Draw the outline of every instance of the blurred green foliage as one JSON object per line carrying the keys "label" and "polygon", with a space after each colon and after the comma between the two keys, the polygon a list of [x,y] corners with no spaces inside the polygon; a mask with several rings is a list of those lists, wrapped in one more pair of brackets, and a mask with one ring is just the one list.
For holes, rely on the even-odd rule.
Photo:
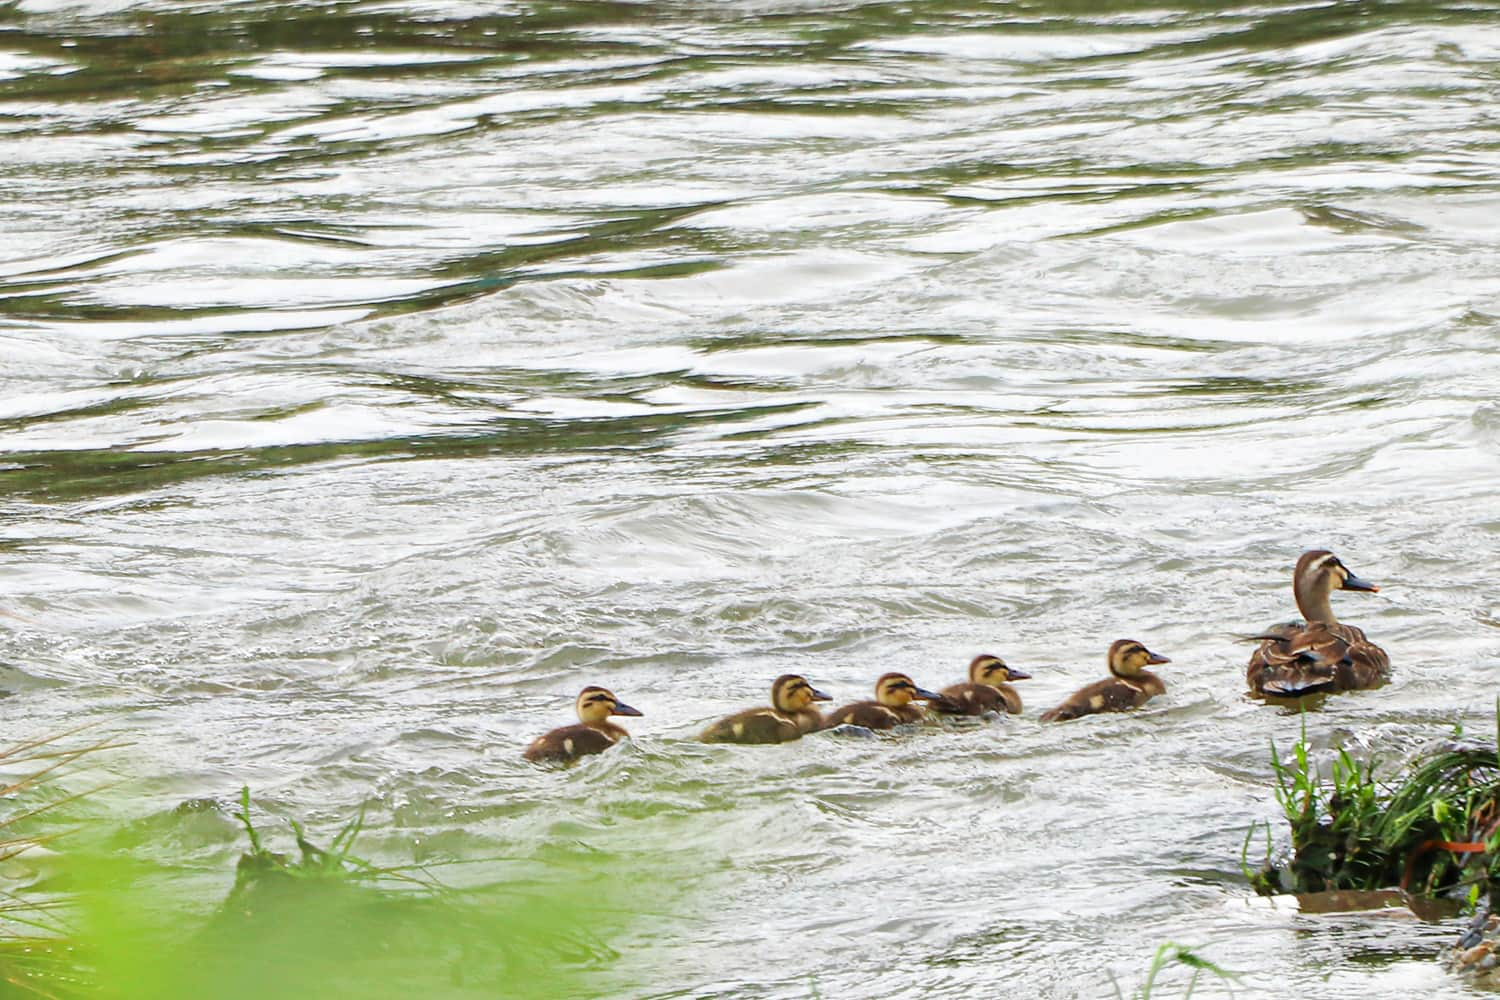
{"label": "blurred green foliage", "polygon": [[[55,853],[41,848],[43,837],[23,831],[51,807],[8,797],[11,857],[32,850],[45,855],[48,877],[6,890],[0,913],[7,919],[0,934],[0,997],[90,997],[108,1000],[262,1000],[266,998],[502,998],[587,997],[620,991],[604,975],[618,956],[606,941],[640,920],[640,900],[661,898],[636,859],[591,851],[583,864],[564,856],[531,860],[526,877],[458,889],[447,887],[426,868],[378,866],[353,854],[364,816],[353,818],[321,847],[292,821],[293,851],[278,853],[254,822],[248,788],[233,815],[244,825],[248,843],[223,898],[202,898],[201,884],[163,866],[149,864],[87,824],[67,832]],[[55,805],[78,798],[58,789],[59,769],[46,761],[10,790],[30,790]],[[55,755],[71,762],[94,747]]]}

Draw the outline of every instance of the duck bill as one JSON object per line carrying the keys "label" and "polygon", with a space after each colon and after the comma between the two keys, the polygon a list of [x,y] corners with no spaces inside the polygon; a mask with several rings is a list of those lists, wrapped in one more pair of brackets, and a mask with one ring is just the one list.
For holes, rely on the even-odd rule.
{"label": "duck bill", "polygon": [[1367,592],[1378,592],[1380,587],[1370,582],[1362,579],[1350,573],[1344,580],[1340,589]]}
{"label": "duck bill", "polygon": [[1006,673],[1009,680],[1023,680],[1032,678],[1031,674],[1022,670],[1008,667]]}
{"label": "duck bill", "polygon": [[941,699],[943,696],[937,693],[919,687],[915,687],[913,696],[915,700],[920,700],[929,701]]}
{"label": "duck bill", "polygon": [[613,710],[611,714],[617,716],[633,716],[638,717],[643,715],[642,712],[624,703],[616,702]]}
{"label": "duck bill", "polygon": [[1169,658],[1153,652],[1148,652],[1147,664],[1163,664],[1171,662]]}
{"label": "duck bill", "polygon": [[817,701],[831,701],[833,700],[832,696],[817,689],[813,688],[811,690],[810,688],[812,700]]}

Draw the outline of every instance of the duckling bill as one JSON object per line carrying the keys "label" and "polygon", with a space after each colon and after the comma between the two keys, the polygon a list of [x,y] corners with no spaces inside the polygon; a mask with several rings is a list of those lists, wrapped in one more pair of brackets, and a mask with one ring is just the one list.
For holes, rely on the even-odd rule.
{"label": "duckling bill", "polygon": [[1040,716],[1041,722],[1064,721],[1095,713],[1124,711],[1139,707],[1152,697],[1165,692],[1165,684],[1158,675],[1143,668],[1147,666],[1171,662],[1168,658],[1152,652],[1139,642],[1131,639],[1123,639],[1113,642],[1108,653],[1108,666],[1112,677],[1086,686],[1070,696],[1063,702]]}
{"label": "duckling bill", "polygon": [[805,734],[822,728],[822,715],[814,706],[814,702],[831,700],[830,696],[816,689],[802,675],[786,674],[777,678],[772,685],[770,707],[749,709],[721,719],[708,726],[699,736],[700,741],[711,743],[768,744],[799,740]]}
{"label": "duckling bill", "polygon": [[943,688],[938,698],[929,702],[929,708],[940,713],[956,715],[977,716],[990,712],[1018,714],[1022,711],[1022,698],[1009,681],[1030,679],[1031,675],[1021,670],[1009,667],[1003,660],[991,654],[981,654],[973,658],[969,666],[969,681]]}
{"label": "duckling bill", "polygon": [[1378,593],[1379,587],[1352,574],[1333,553],[1323,549],[1305,552],[1296,563],[1293,580],[1294,600],[1306,620],[1278,625],[1254,637],[1262,642],[1250,657],[1246,678],[1253,695],[1295,699],[1315,693],[1375,688],[1385,683],[1389,676],[1389,658],[1384,650],[1367,639],[1362,629],[1336,621],[1329,598],[1335,590]]}
{"label": "duckling bill", "polygon": [[523,752],[523,758],[531,762],[570,761],[586,755],[601,753],[629,735],[624,728],[609,721],[610,716],[642,716],[641,712],[618,700],[612,692],[602,687],[591,686],[583,689],[575,701],[575,708],[580,724],[556,728],[534,739]]}
{"label": "duckling bill", "polygon": [[875,699],[850,704],[828,714],[825,723],[825,728],[841,725],[852,725],[881,730],[893,728],[898,725],[920,721],[925,715],[925,708],[913,702],[939,699],[940,695],[917,686],[907,675],[899,673],[886,673],[877,680],[875,688]]}

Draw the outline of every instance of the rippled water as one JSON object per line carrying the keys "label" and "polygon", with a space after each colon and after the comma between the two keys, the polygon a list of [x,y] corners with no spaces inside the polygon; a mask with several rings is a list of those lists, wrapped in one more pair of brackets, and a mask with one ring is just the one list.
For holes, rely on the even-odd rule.
{"label": "rippled water", "polygon": [[[173,811],[251,785],[263,807],[330,825],[369,805],[366,850],[385,860],[620,852],[686,866],[613,971],[618,993],[773,997],[1108,996],[1137,986],[1158,943],[1189,943],[1272,994],[1365,997],[1458,992],[1428,958],[1451,930],[1366,916],[1308,918],[1253,900],[1238,867],[1246,828],[1274,817],[1267,741],[1292,741],[1299,720],[1243,698],[1244,634],[1290,616],[1289,568],[1302,548],[1329,546],[1383,591],[1337,605],[1392,652],[1391,686],[1334,700],[1308,722],[1313,739],[1397,754],[1453,728],[1494,725],[1500,453],[1500,21],[1490,3],[945,2],[279,3],[10,0],[0,13],[0,593],[5,730],[20,737],[94,719],[130,736],[137,809],[182,851],[227,874],[237,833]],[[810,739],[780,748],[703,748],[690,740],[705,719],[762,700],[772,676],[794,669],[850,700],[892,667],[942,686],[983,649],[1030,669],[1026,718],[893,740]],[[1042,728],[1034,714],[1102,672],[1104,647],[1126,635],[1171,656],[1168,696],[1138,714]],[[568,718],[575,691],[604,682],[645,712],[632,745],[568,771],[537,771],[517,758],[525,739]]]}

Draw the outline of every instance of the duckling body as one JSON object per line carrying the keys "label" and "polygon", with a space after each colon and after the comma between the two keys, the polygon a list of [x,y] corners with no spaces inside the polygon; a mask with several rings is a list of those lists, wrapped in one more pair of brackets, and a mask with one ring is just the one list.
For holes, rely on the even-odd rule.
{"label": "duckling body", "polygon": [[584,688],[575,701],[575,709],[581,723],[554,729],[534,739],[523,752],[524,759],[533,762],[562,762],[575,760],[579,757],[603,752],[630,735],[624,728],[609,721],[610,715],[641,716],[641,712],[621,702],[608,689],[592,686]]}
{"label": "duckling body", "polygon": [[824,724],[825,728],[843,725],[852,725],[874,730],[891,729],[898,725],[920,721],[925,715],[925,709],[915,701],[939,699],[939,694],[918,687],[906,674],[888,673],[878,679],[875,689],[875,699],[853,703],[828,714]]}
{"label": "duckling body", "polygon": [[989,712],[1019,714],[1022,709],[1022,697],[1008,681],[1030,679],[1029,673],[1008,667],[999,657],[988,654],[981,654],[972,660],[969,667],[969,681],[943,688],[938,699],[929,702],[929,708],[944,714],[976,716]]}
{"label": "duckling body", "polygon": [[1144,705],[1150,698],[1165,693],[1165,684],[1158,675],[1145,669],[1145,666],[1170,662],[1167,658],[1154,653],[1135,640],[1121,639],[1111,645],[1108,655],[1108,666],[1113,676],[1086,686],[1072,694],[1060,704],[1039,716],[1042,722],[1064,721],[1095,713],[1125,711]]}
{"label": "duckling body", "polygon": [[778,677],[772,686],[771,706],[746,710],[713,722],[699,736],[700,741],[712,743],[769,744],[786,742],[799,739],[805,734],[822,728],[822,716],[812,703],[830,700],[829,696],[814,688],[803,676],[790,674]]}
{"label": "duckling body", "polygon": [[1385,683],[1389,676],[1389,659],[1384,650],[1367,639],[1362,629],[1336,621],[1329,598],[1334,589],[1377,593],[1378,587],[1354,575],[1330,551],[1314,549],[1301,555],[1294,573],[1294,598],[1306,621],[1280,624],[1254,637],[1262,641],[1250,657],[1246,677],[1253,695],[1290,698],[1325,692],[1375,688]]}

